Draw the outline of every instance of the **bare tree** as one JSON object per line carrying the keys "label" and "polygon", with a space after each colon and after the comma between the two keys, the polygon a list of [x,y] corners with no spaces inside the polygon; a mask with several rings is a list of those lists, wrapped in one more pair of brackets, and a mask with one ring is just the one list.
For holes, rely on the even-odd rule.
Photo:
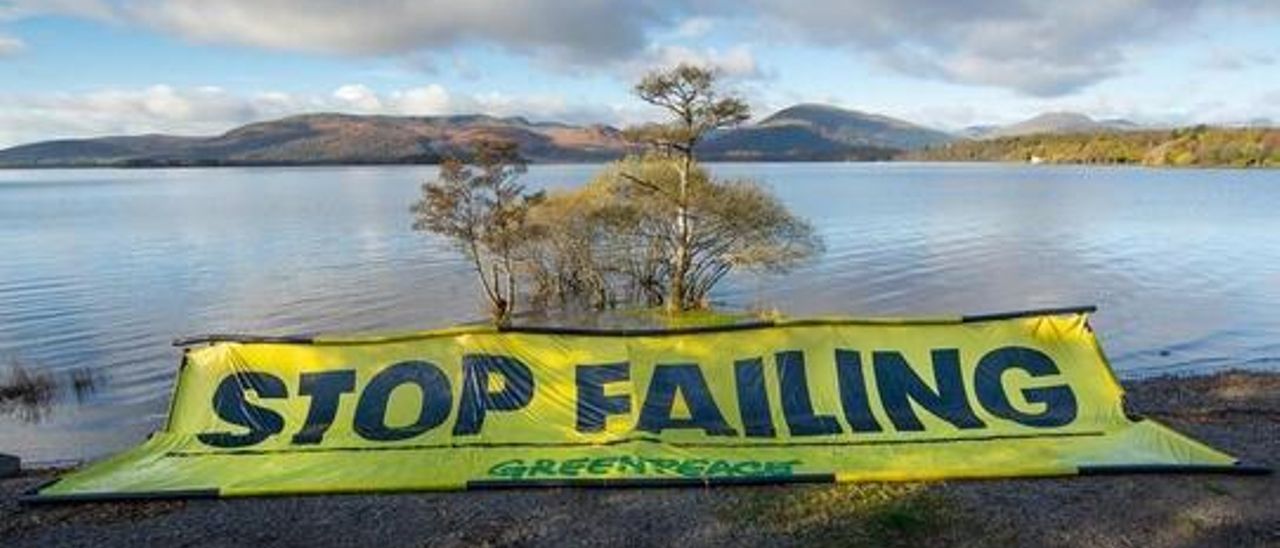
{"label": "bare tree", "polygon": [[490,311],[495,323],[509,322],[517,292],[518,263],[521,249],[529,243],[530,235],[526,228],[529,208],[540,199],[541,194],[527,194],[517,179],[527,171],[527,163],[520,155],[516,144],[511,141],[485,141],[475,144],[469,163],[455,158],[449,158],[442,162],[438,179],[423,184],[421,199],[412,206],[411,211],[415,216],[414,229],[438,234],[450,240],[471,262],[490,306]]}
{"label": "bare tree", "polygon": [[696,146],[707,134],[721,128],[738,124],[750,117],[749,106],[741,99],[722,93],[718,88],[718,75],[712,70],[688,64],[681,64],[671,69],[652,72],[644,77],[634,88],[636,95],[644,101],[667,111],[671,119],[665,123],[651,124],[629,129],[625,134],[631,141],[647,144],[664,153],[675,157],[680,182],[672,193],[636,174],[628,175],[632,181],[664,194],[674,207],[675,246],[666,305],[669,310],[678,311],[698,305],[690,293],[687,278],[691,268],[693,243],[696,231],[694,218],[690,214],[690,206],[694,197],[690,182],[696,162]]}

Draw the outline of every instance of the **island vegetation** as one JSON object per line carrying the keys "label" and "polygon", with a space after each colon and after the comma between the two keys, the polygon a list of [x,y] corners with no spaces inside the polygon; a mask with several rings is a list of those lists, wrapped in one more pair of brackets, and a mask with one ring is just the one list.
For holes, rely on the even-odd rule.
{"label": "island vegetation", "polygon": [[634,89],[638,98],[667,112],[668,121],[635,127],[624,132],[637,151],[607,165],[590,182],[577,188],[549,193],[529,193],[518,180],[527,165],[512,142],[481,141],[466,159],[446,158],[438,178],[423,184],[421,197],[412,207],[415,228],[445,237],[470,261],[495,322],[508,323],[519,298],[538,308],[579,308],[602,310],[625,306],[661,307],[672,313],[708,307],[710,291],[731,273],[741,269],[784,271],[820,253],[822,244],[812,227],[756,181],[717,178],[698,162],[697,146],[710,133],[748,119],[750,109],[742,100],[721,91],[714,71],[684,65],[647,75]]}
{"label": "island vegetation", "polygon": [[956,141],[904,154],[903,159],[926,161],[979,161],[1055,163],[1060,164],[1126,164],[1151,166],[1244,167],[1280,167],[1280,130],[1272,128],[1220,128],[1200,125],[1195,127],[1154,131],[1108,131],[1104,132],[1040,134],[981,140]]}

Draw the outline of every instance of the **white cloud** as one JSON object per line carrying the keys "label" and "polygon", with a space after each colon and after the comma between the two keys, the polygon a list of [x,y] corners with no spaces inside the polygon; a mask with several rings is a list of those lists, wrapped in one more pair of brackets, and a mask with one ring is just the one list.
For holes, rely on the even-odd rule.
{"label": "white cloud", "polygon": [[379,112],[383,110],[382,102],[373,90],[362,84],[347,84],[338,88],[333,92],[332,96],[344,110],[360,112]]}
{"label": "white cloud", "polygon": [[[1280,4],[1274,0],[1074,0],[1067,2],[1032,0],[641,0],[613,2],[570,0],[360,0],[0,0],[0,22],[52,12],[112,20],[120,24],[148,27],[193,41],[329,54],[400,57],[409,66],[431,73],[461,46],[482,44],[561,67],[602,67],[629,78],[637,67],[668,59],[695,60],[717,65],[730,75],[759,78],[761,69],[745,45],[719,52],[703,47],[710,32],[736,32],[741,40],[758,47],[780,39],[811,46],[840,47],[910,76],[969,85],[993,86],[1041,97],[1068,95],[1099,82],[1136,70],[1131,56],[1135,48],[1173,38],[1183,41],[1194,23],[1213,17],[1228,16],[1215,24],[1243,24],[1280,15]],[[454,60],[458,71],[478,71]],[[663,44],[672,41],[690,46],[654,45],[655,40]],[[1239,63],[1228,59],[1217,64],[1228,66]]]}
{"label": "white cloud", "polygon": [[228,130],[230,124],[292,113],[307,106],[294,99],[275,94],[239,96],[215,87],[180,89],[164,85],[158,85],[140,89],[108,89],[79,94],[62,93],[33,96],[0,96],[0,144],[11,145],[40,139],[77,137],[95,135],[165,132],[184,134],[212,134]]}
{"label": "white cloud", "polygon": [[742,80],[766,77],[749,45],[739,44],[724,50],[714,48],[696,49],[684,46],[672,45],[652,45],[643,56],[628,66],[623,72],[632,80],[647,71],[664,67],[668,67],[683,63],[718,70],[724,77]]}
{"label": "white cloud", "polygon": [[677,26],[672,34],[675,38],[690,39],[699,38],[709,33],[714,27],[715,23],[712,18],[699,16],[695,16],[686,19]]}
{"label": "white cloud", "polygon": [[522,116],[534,120],[562,121],[572,123],[632,123],[650,116],[631,104],[619,106],[588,104],[553,95],[516,96],[499,93],[456,94],[437,84],[380,92],[362,84],[347,84],[325,95],[302,95],[277,92],[238,94],[216,87],[176,88],[165,84],[138,89],[109,89],[77,94],[0,95],[0,147],[50,139],[132,134],[163,133],[186,135],[216,135],[246,123],[318,111],[350,113],[423,116],[478,113],[496,116]]}
{"label": "white cloud", "polygon": [[21,39],[14,37],[0,34],[0,58],[11,56],[20,53],[26,48],[26,44]]}
{"label": "white cloud", "polygon": [[401,115],[418,115],[423,116],[447,114],[451,112],[451,96],[445,88],[437,84],[433,84],[426,86],[392,93],[392,101],[396,106],[395,110]]}
{"label": "white cloud", "polygon": [[904,74],[964,84],[1009,88],[1028,95],[1047,97],[1069,94],[1133,68],[1128,66],[1130,49],[1136,45],[1168,37],[1209,12],[1226,13],[1247,4],[1250,17],[1265,17],[1278,11],[1260,1],[1221,4],[1203,0],[1075,0],[1067,2],[1045,2],[1033,0],[750,0],[757,17],[791,40],[849,48]]}
{"label": "white cloud", "polygon": [[670,20],[672,7],[653,2],[583,2],[575,0],[550,0],[511,2],[503,0],[366,0],[359,2],[337,0],[136,0],[123,5],[121,11],[154,27],[195,41],[242,44],[278,49],[360,55],[401,54],[476,41],[495,44],[515,52],[573,63],[592,63],[623,58],[644,48],[647,29]]}
{"label": "white cloud", "polygon": [[0,0],[0,21],[13,20],[47,14],[60,14],[101,19],[112,19],[115,8],[107,2],[102,0]]}

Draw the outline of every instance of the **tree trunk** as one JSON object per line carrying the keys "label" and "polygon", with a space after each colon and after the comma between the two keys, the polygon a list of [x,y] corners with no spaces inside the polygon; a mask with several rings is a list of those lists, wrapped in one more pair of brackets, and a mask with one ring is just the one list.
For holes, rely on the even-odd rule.
{"label": "tree trunk", "polygon": [[667,309],[671,312],[678,312],[686,309],[686,281],[690,260],[689,251],[691,231],[689,213],[689,178],[692,162],[692,149],[683,152],[679,169],[679,176],[680,182],[676,216],[677,238],[670,291],[667,301]]}
{"label": "tree trunk", "polygon": [[467,242],[471,250],[470,254],[476,272],[481,283],[483,292],[490,304],[490,313],[496,323],[500,323],[505,315],[505,304],[497,285],[497,273],[495,268],[493,272],[494,282],[490,284],[488,274],[485,269],[478,247],[473,239]]}
{"label": "tree trunk", "polygon": [[492,272],[493,278],[492,285],[495,290],[491,304],[493,308],[492,313],[495,323],[499,325],[506,325],[510,309],[508,297],[502,296],[498,265],[495,263],[492,268]]}

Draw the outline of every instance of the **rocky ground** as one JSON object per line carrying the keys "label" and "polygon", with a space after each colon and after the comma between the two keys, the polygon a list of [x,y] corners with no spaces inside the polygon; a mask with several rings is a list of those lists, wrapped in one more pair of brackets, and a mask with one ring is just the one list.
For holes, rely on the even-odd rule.
{"label": "rocky ground", "polygon": [[[293,497],[228,500],[65,505],[25,507],[18,504],[17,495],[47,479],[50,473],[33,473],[0,482],[0,546],[254,545],[259,546],[378,545],[714,545],[963,546],[1280,546],[1280,476],[1146,475],[926,483],[659,489],[490,491],[460,493]],[[1151,379],[1127,383],[1132,408],[1253,463],[1280,468],[1280,374],[1230,372],[1211,376]]]}

